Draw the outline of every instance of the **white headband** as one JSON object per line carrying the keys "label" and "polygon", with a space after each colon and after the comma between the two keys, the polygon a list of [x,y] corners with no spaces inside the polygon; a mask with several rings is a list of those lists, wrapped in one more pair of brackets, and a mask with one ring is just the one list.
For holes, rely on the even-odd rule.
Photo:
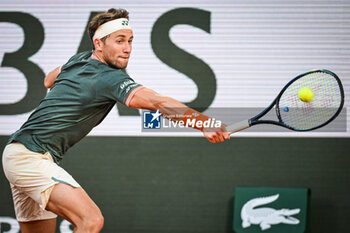
{"label": "white headband", "polygon": [[107,22],[98,27],[98,28],[95,32],[94,36],[93,37],[93,41],[97,38],[101,39],[102,38],[116,31],[123,29],[128,29],[132,30],[129,24],[129,23],[128,19],[124,18],[120,18],[110,21]]}

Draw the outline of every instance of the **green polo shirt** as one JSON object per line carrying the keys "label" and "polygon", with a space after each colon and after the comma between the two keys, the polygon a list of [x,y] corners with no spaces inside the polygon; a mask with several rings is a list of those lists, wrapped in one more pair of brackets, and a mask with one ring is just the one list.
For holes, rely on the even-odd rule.
{"label": "green polo shirt", "polygon": [[9,142],[17,141],[23,144],[30,150],[35,152],[44,153],[48,152],[52,155],[55,162],[59,162],[62,158],[66,151],[85,136],[106,117],[117,101],[128,106],[130,100],[135,92],[143,87],[139,84],[135,83],[126,73],[121,70],[113,68],[100,61],[92,58],[92,51],[77,54],[70,59],[62,68],[60,73],[51,89],[35,110],[21,128],[12,135]]}

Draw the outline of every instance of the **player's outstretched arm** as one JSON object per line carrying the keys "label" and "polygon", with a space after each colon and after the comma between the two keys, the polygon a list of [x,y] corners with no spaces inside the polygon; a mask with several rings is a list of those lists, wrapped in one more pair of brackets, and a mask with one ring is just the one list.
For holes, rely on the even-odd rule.
{"label": "player's outstretched arm", "polygon": [[61,66],[60,66],[58,67],[57,67],[48,74],[47,75],[44,80],[44,86],[47,88],[51,88],[60,72],[61,72]]}
{"label": "player's outstretched arm", "polygon": [[[135,94],[130,101],[129,106],[135,108],[143,109],[147,109],[153,111],[159,110],[163,115],[172,117],[166,117],[173,121],[187,120],[180,116],[185,116],[189,114],[196,113],[197,118],[203,120],[211,118],[194,110],[181,103],[174,99],[170,97],[160,95],[154,91],[148,88],[144,88],[135,93]],[[226,130],[224,126],[220,128],[213,129],[194,127],[195,128],[202,131],[204,135],[210,142],[215,143],[230,139],[230,135]]]}

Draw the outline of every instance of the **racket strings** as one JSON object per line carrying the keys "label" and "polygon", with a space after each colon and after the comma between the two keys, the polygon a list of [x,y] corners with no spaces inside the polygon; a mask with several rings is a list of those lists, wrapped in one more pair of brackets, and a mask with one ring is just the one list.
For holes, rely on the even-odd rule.
{"label": "racket strings", "polygon": [[[333,117],[337,113],[342,101],[342,93],[338,81],[332,75],[325,72],[320,71],[318,72],[310,73],[296,80],[291,84],[289,85],[280,98],[278,105],[279,106],[278,111],[281,120],[287,125],[297,130],[306,130],[314,128],[325,123]],[[305,87],[310,88],[314,95],[310,102],[304,102],[299,98],[298,93],[300,89]]]}

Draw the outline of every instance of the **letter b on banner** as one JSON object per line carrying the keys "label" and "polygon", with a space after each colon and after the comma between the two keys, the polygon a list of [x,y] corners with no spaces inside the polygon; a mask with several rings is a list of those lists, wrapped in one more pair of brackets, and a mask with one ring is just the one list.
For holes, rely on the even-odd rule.
{"label": "letter b on banner", "polygon": [[22,46],[17,51],[10,53],[5,53],[0,67],[9,67],[14,68],[23,73],[27,81],[28,86],[26,94],[24,98],[17,102],[12,104],[0,104],[0,115],[12,115],[26,113],[34,109],[38,105],[40,101],[46,94],[46,89],[43,84],[43,80],[45,75],[39,66],[33,62],[29,60],[29,57],[36,53],[42,46],[44,39],[44,29],[40,21],[32,15],[21,12],[0,12],[0,22],[14,23],[22,28],[24,32],[24,41]]}

